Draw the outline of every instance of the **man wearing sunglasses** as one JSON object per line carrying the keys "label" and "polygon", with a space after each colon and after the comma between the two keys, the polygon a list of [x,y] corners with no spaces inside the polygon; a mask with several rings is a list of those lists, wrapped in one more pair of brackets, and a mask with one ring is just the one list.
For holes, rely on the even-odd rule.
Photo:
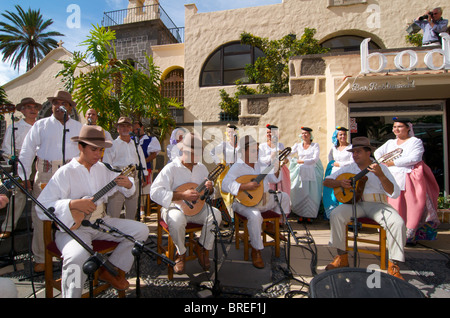
{"label": "man wearing sunglasses", "polygon": [[442,18],[442,8],[437,7],[427,12],[423,15],[419,17],[415,20],[415,24],[419,25],[423,31],[422,46],[429,46],[440,45],[441,40],[439,34],[442,32],[446,32],[448,25],[448,20]]}

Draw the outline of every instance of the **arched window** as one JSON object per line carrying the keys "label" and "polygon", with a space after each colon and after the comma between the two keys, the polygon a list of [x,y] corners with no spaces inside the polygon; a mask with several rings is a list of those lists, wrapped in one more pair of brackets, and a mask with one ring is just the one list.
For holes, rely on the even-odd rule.
{"label": "arched window", "polygon": [[162,82],[162,90],[161,92],[163,97],[171,98],[175,98],[179,103],[184,104],[184,69],[175,69],[170,71],[167,75]]}
{"label": "arched window", "polygon": [[[360,51],[360,44],[365,38],[359,36],[349,35],[342,36],[338,36],[325,41],[321,45],[325,48],[330,48],[330,52],[337,52]],[[369,43],[369,50],[380,49],[380,48],[375,42],[371,41]]]}
{"label": "arched window", "polygon": [[264,53],[259,49],[248,45],[244,45],[239,42],[232,42],[220,47],[209,56],[203,67],[200,78],[200,86],[210,86],[235,85],[236,80],[240,80],[244,83],[249,83],[249,80],[245,73],[245,66],[248,64],[254,64],[258,57],[264,56]]}

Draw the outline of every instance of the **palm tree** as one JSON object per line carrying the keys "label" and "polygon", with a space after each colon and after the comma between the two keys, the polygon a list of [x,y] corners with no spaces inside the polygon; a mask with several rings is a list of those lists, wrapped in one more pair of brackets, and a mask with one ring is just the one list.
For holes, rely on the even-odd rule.
{"label": "palm tree", "polygon": [[50,37],[61,36],[65,36],[57,31],[44,32],[53,23],[53,19],[44,20],[39,10],[31,10],[30,7],[26,13],[19,5],[15,5],[17,12],[18,13],[7,11],[1,15],[12,23],[9,24],[5,22],[0,22],[0,50],[3,54],[3,63],[10,59],[11,63],[15,70],[19,70],[21,61],[26,58],[27,64],[26,71],[30,70],[47,54],[54,48],[58,46],[57,41]]}

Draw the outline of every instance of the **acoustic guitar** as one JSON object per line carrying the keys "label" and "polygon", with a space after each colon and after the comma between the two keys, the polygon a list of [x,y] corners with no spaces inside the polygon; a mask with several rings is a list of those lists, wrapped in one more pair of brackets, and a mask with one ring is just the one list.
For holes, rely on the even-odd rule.
{"label": "acoustic guitar", "polygon": [[[251,182],[256,182],[260,185],[256,189],[247,191],[239,191],[235,198],[238,202],[245,206],[249,207],[256,206],[261,200],[263,196],[264,192],[264,187],[261,182],[273,168],[275,164],[271,164],[265,169],[264,169],[262,173],[257,176],[253,175],[246,175],[238,177],[236,181],[241,184]],[[287,147],[279,153],[279,162],[283,162],[285,158],[289,155],[291,151],[291,147]]]}
{"label": "acoustic guitar", "polygon": [[[336,178],[336,180],[348,180],[352,179],[357,180],[355,184],[356,197],[355,199],[357,203],[360,199],[364,190],[364,187],[367,180],[367,176],[364,176],[369,172],[368,167],[357,174],[347,173],[343,173]],[[351,203],[353,199],[354,195],[353,189],[346,189],[342,187],[334,188],[334,194],[337,200],[342,203]],[[397,158],[401,156],[403,149],[398,148],[382,156],[374,162],[381,163],[387,162]]]}
{"label": "acoustic guitar", "polygon": [[[86,214],[83,212],[76,210],[71,210],[72,216],[74,221],[74,225],[69,229],[73,230],[78,229],[81,225],[83,220],[97,219],[104,216],[103,212],[104,208],[103,205],[99,205],[94,212],[90,214]],[[115,187],[117,184],[114,179],[96,193],[92,197],[88,196],[82,198],[84,199],[91,197],[94,203]],[[120,175],[125,176],[130,176],[136,169],[135,165],[131,164],[125,168],[121,171]]]}
{"label": "acoustic guitar", "polygon": [[175,191],[179,192],[183,192],[190,189],[194,189],[201,195],[200,200],[195,201],[179,200],[173,202],[178,204],[181,209],[185,215],[189,216],[193,216],[197,214],[202,210],[205,203],[206,196],[209,195],[205,185],[208,180],[214,183],[218,176],[223,172],[225,168],[225,164],[218,164],[208,175],[207,179],[204,180],[201,184],[197,184],[192,182],[186,183],[178,187]]}

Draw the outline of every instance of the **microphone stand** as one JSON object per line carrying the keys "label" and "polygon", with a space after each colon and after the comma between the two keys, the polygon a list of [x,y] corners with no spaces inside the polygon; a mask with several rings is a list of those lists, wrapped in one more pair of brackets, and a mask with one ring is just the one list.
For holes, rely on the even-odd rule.
{"label": "microphone stand", "polygon": [[[205,192],[203,196],[209,212],[212,216],[213,220],[214,229],[211,229],[211,232],[214,232],[214,280],[212,288],[204,287],[207,289],[211,290],[214,297],[217,297],[223,294],[222,288],[220,286],[220,282],[218,278],[218,240],[220,236],[220,241],[224,257],[227,257],[228,254],[224,245],[223,242],[219,226],[212,207],[211,196]],[[228,294],[239,295],[251,297],[252,296],[240,293],[226,293]]]}
{"label": "microphone stand", "polygon": [[294,239],[297,246],[299,242],[290,224],[287,219],[286,215],[279,201],[278,195],[279,191],[269,190],[269,194],[270,193],[274,194],[274,198],[276,202],[279,207],[284,221],[287,226],[288,230],[287,247],[287,268],[280,267],[284,274],[284,277],[273,283],[271,285],[264,289],[265,292],[274,286],[286,280],[291,281],[289,280],[294,280],[302,284],[305,283],[299,280],[294,277],[291,270],[290,259],[290,252],[291,244],[290,242],[291,234]]}
{"label": "microphone stand", "polygon": [[88,259],[83,266],[83,271],[88,275],[90,287],[89,286],[90,293],[90,297],[93,298],[93,280],[95,271],[103,265],[111,274],[115,276],[118,274],[114,267],[108,260],[105,256],[99,253],[94,251],[82,240],[71,230],[61,221],[58,219],[54,213],[54,206],[48,209],[44,206],[31,194],[0,165],[0,169],[2,170],[3,174],[7,176],[17,187],[25,193],[27,197],[31,199],[44,213],[49,219],[56,223],[59,228],[64,231],[68,234],[76,241],[91,255]]}
{"label": "microphone stand", "polygon": [[353,232],[354,239],[353,243],[354,247],[353,246],[354,258],[354,267],[357,267],[357,258],[358,250],[357,243],[358,231],[358,227],[356,203],[356,183],[357,181],[355,177],[351,178],[351,182],[353,195],[352,202],[352,210]]}
{"label": "microphone stand", "polygon": [[[175,266],[175,262],[171,260],[164,255],[160,254],[145,246],[145,242],[136,240],[133,236],[124,233],[118,229],[109,225],[102,219],[98,219],[92,224],[86,220],[82,221],[82,225],[89,226],[102,232],[107,233],[113,236],[116,234],[134,243],[134,246],[132,250],[132,253],[135,258],[136,272],[136,292],[137,298],[140,298],[140,257],[143,252],[150,256],[152,254],[162,259],[162,261],[171,266]],[[103,225],[104,227],[99,226]]]}
{"label": "microphone stand", "polygon": [[[9,218],[11,218],[11,246],[10,250],[9,255],[5,257],[5,261],[2,263],[2,267],[8,264],[12,264],[15,272],[17,270],[16,266],[15,257],[16,255],[15,246],[15,198],[16,189],[14,186],[12,189],[12,193],[10,202],[6,210]],[[11,144],[11,151],[12,155],[9,163],[12,169],[12,175],[15,176],[17,175],[17,159],[16,155],[15,134],[15,130],[18,128],[15,128],[14,113],[12,111],[11,116],[12,129],[11,134],[12,139]],[[6,219],[6,223],[9,221]]]}
{"label": "microphone stand", "polygon": [[140,147],[140,143],[139,136],[132,133],[131,134],[133,138],[137,155],[138,161],[138,180],[139,184],[138,191],[139,189],[138,196],[138,200],[137,209],[136,213],[135,218],[136,221],[140,221],[140,216],[142,188],[142,184],[143,172],[144,168],[142,165],[141,158],[139,154],[138,147]]}

